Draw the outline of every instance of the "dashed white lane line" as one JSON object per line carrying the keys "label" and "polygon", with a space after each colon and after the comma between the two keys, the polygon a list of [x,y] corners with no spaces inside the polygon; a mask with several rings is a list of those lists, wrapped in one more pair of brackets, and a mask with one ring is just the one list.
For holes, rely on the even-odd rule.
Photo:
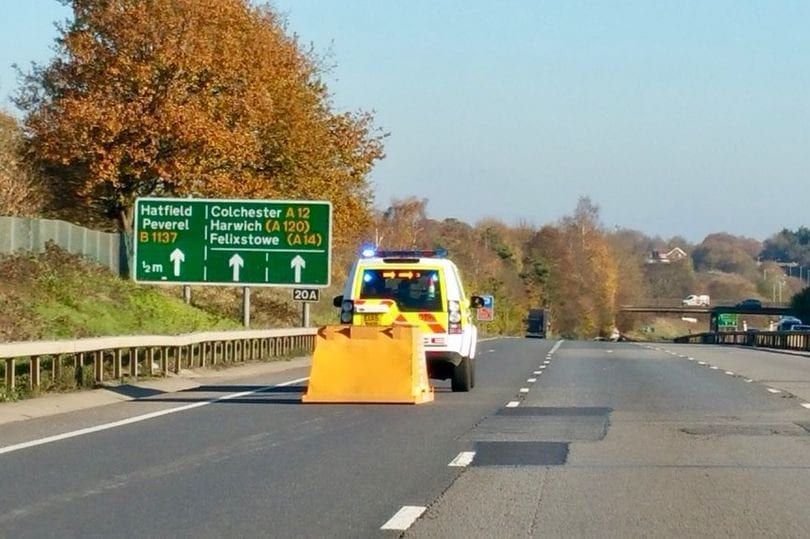
{"label": "dashed white lane line", "polygon": [[465,467],[472,463],[475,455],[475,451],[465,451],[458,454],[447,466],[454,467]]}
{"label": "dashed white lane line", "polygon": [[305,377],[273,385],[267,386],[252,390],[229,394],[213,399],[149,413],[81,429],[8,446],[0,447],[0,455],[80,436],[111,429],[132,424],[209,405],[213,403],[235,399],[262,392],[273,388],[291,386],[310,379]]}
{"label": "dashed white lane line", "polygon": [[426,506],[415,506],[405,505],[398,512],[381,527],[381,530],[392,530],[405,531],[423,514],[426,509]]}
{"label": "dashed white lane line", "polygon": [[707,364],[705,361],[698,361],[698,364],[704,366]]}
{"label": "dashed white lane line", "polygon": [[520,403],[519,401],[511,401],[506,404],[507,409],[508,408],[512,408],[517,407],[521,404]]}
{"label": "dashed white lane line", "polygon": [[734,374],[734,372],[732,371],[725,371],[725,374],[733,376]]}
{"label": "dashed white lane line", "polygon": [[606,350],[606,353],[610,354],[613,353],[613,350]]}
{"label": "dashed white lane line", "polygon": [[495,349],[491,349],[489,350],[485,351],[488,353],[490,353],[495,352]]}
{"label": "dashed white lane line", "polygon": [[520,388],[519,392],[522,393],[527,393],[531,390],[528,388],[527,388],[523,387],[525,388]]}
{"label": "dashed white lane line", "polygon": [[542,363],[545,365],[547,365],[551,363],[551,361],[550,360],[546,360]]}
{"label": "dashed white lane line", "polygon": [[543,364],[545,365],[542,365],[538,366],[538,369],[542,370],[547,368],[547,365]]}
{"label": "dashed white lane line", "polygon": [[528,378],[527,381],[529,383],[535,383],[537,380],[537,378]]}
{"label": "dashed white lane line", "polygon": [[771,393],[776,394],[781,393],[781,390],[779,390],[771,388],[767,388],[767,391]]}
{"label": "dashed white lane line", "polygon": [[713,370],[719,370],[719,367],[715,366],[711,366],[710,369]]}
{"label": "dashed white lane line", "polygon": [[690,361],[695,361],[695,358],[693,357],[688,357],[686,358]]}
{"label": "dashed white lane line", "polygon": [[801,403],[801,406],[805,408],[810,409],[810,403]]}
{"label": "dashed white lane line", "polygon": [[753,379],[745,379],[745,382],[748,383],[752,383],[753,381]]}
{"label": "dashed white lane line", "polygon": [[531,374],[538,375],[542,374],[542,370],[536,370],[538,371],[533,371],[533,373]]}

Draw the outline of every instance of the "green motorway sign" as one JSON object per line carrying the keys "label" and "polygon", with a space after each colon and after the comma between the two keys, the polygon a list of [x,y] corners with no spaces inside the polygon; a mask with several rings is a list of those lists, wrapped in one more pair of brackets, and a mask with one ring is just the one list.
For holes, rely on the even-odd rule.
{"label": "green motorway sign", "polygon": [[718,327],[732,327],[736,328],[738,325],[738,315],[731,313],[719,313],[717,319]]}
{"label": "green motorway sign", "polygon": [[247,200],[156,198],[138,198],[135,207],[133,276],[137,283],[203,284],[240,286],[325,287],[330,284],[332,206],[328,201]]}

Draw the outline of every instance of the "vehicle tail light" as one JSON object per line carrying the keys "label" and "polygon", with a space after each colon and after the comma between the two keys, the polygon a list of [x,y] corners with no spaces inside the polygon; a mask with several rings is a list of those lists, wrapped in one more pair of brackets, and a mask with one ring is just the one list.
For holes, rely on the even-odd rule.
{"label": "vehicle tail light", "polygon": [[448,320],[449,324],[448,331],[449,334],[458,334],[462,333],[461,324],[461,315],[459,302],[455,301],[448,301]]}

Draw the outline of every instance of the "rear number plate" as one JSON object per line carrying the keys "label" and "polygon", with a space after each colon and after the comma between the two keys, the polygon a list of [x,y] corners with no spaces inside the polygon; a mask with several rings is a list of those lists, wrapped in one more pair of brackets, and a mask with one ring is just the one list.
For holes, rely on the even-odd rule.
{"label": "rear number plate", "polygon": [[379,325],[380,323],[380,315],[378,314],[365,314],[363,318],[365,326],[366,325]]}

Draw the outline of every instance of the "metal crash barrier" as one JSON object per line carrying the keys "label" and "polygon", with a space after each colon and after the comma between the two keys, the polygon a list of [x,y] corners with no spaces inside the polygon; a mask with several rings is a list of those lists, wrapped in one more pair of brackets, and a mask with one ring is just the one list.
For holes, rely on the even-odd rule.
{"label": "metal crash barrier", "polygon": [[433,401],[434,393],[428,382],[427,368],[421,333],[418,327],[407,325],[399,325],[386,327],[337,325],[323,327],[317,333],[307,393],[303,397],[304,403],[396,403],[419,404]]}

